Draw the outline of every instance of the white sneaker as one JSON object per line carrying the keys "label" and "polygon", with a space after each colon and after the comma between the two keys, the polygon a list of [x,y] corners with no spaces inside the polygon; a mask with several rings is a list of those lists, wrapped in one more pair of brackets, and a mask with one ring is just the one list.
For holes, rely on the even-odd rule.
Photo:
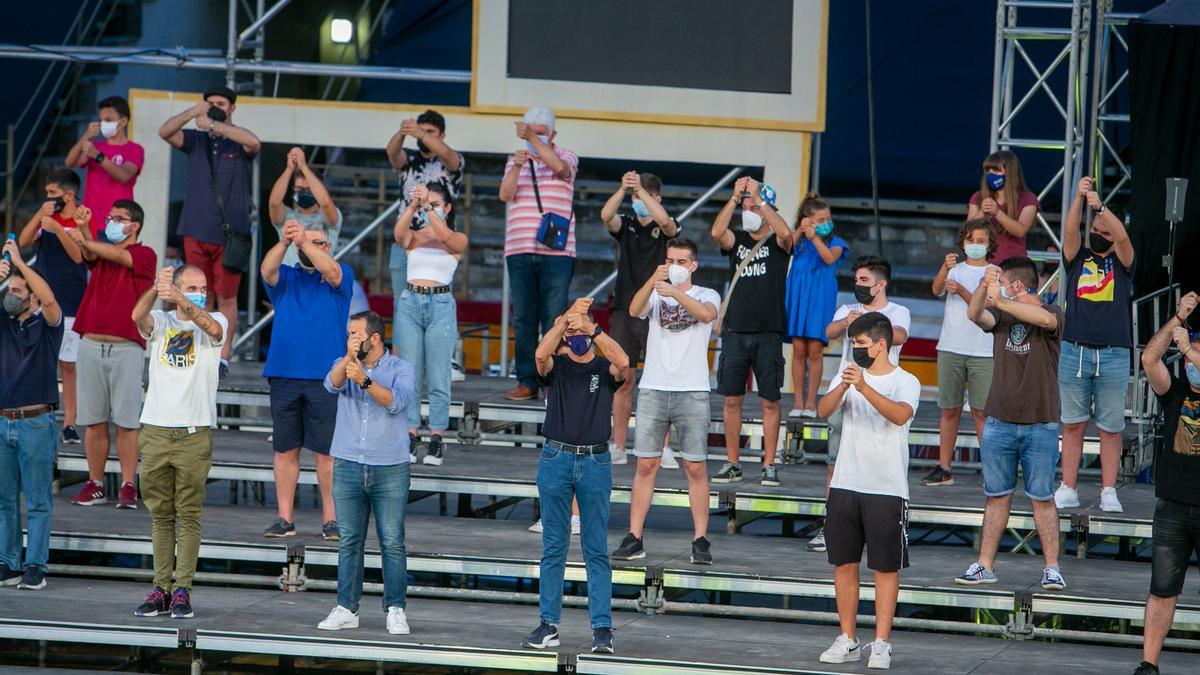
{"label": "white sneaker", "polygon": [[1069,508],[1076,508],[1080,507],[1079,496],[1077,490],[1067,487],[1065,483],[1060,485],[1054,494],[1054,501],[1058,509]]}
{"label": "white sneaker", "polygon": [[466,375],[464,367],[456,362],[452,361],[451,366],[451,382],[461,382],[466,380]]}
{"label": "white sneaker", "polygon": [[871,646],[871,652],[868,663],[868,669],[890,669],[892,649],[890,643],[880,640],[876,640]]}
{"label": "white sneaker", "polygon": [[621,465],[628,464],[627,451],[623,448],[616,447],[616,444],[609,442],[609,451],[612,465]]}
{"label": "white sneaker", "polygon": [[814,419],[818,417],[816,409],[805,409],[801,412],[801,416],[805,418]]}
{"label": "white sneaker", "polygon": [[787,416],[794,419],[802,417],[805,411],[799,408],[794,408],[789,411]]}
{"label": "white sneaker", "polygon": [[660,466],[664,469],[678,469],[680,465],[676,459],[673,450],[669,447],[664,447]]}
{"label": "white sneaker", "polygon": [[386,622],[388,633],[395,635],[406,635],[410,633],[410,630],[404,610],[399,607],[389,607]]}
{"label": "white sneaker", "polygon": [[418,456],[414,453],[410,452],[410,463],[413,464],[417,464],[418,462]]}
{"label": "white sneaker", "polygon": [[826,663],[836,664],[860,661],[861,656],[859,646],[859,641],[850,639],[845,633],[841,633],[838,637],[830,648],[829,648],[820,655],[819,662]]}
{"label": "white sneaker", "polygon": [[542,521],[540,518],[528,528],[528,531],[534,533],[543,533],[543,528]]}
{"label": "white sneaker", "polygon": [[1102,511],[1108,512],[1119,513],[1123,512],[1123,508],[1118,498],[1116,489],[1112,487],[1105,487],[1101,489],[1100,498],[1100,507]]}
{"label": "white sneaker", "polygon": [[337,605],[330,613],[327,617],[318,624],[318,629],[323,630],[338,630],[355,628],[359,628],[359,618],[357,614],[344,607]]}
{"label": "white sneaker", "polygon": [[580,516],[572,515],[571,520],[570,531],[571,535],[577,536],[580,534],[581,526],[581,521]]}

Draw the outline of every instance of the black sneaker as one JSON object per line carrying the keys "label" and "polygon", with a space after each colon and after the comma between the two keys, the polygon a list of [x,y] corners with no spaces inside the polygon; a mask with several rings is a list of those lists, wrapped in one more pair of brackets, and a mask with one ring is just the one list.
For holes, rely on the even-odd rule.
{"label": "black sneaker", "polygon": [[712,565],[712,557],[710,551],[711,543],[704,537],[700,537],[693,540],[691,550],[691,563],[699,565]]}
{"label": "black sneaker", "polygon": [[642,539],[638,538],[630,532],[626,534],[615,551],[611,554],[611,558],[615,560],[632,560],[645,558],[645,553]]}
{"label": "black sneaker", "polygon": [[559,635],[557,627],[543,621],[533,632],[522,641],[522,646],[527,648],[542,649],[549,647],[556,647],[560,645]]}
{"label": "black sneaker", "polygon": [[922,484],[926,486],[947,486],[955,484],[952,472],[938,465],[922,480]]}
{"label": "black sneaker", "polygon": [[760,484],[766,487],[773,487],[780,486],[781,482],[778,477],[778,469],[772,464],[768,464],[762,468]]}
{"label": "black sneaker", "polygon": [[0,563],[0,586],[14,586],[18,584],[22,576],[21,572],[10,568],[4,563]]}
{"label": "black sneaker", "polygon": [[726,462],[716,474],[712,477],[710,482],[715,483],[729,483],[741,481],[743,476],[742,471],[739,465]]}
{"label": "black sneaker", "polygon": [[427,451],[422,460],[423,464],[427,465],[440,466],[443,462],[443,439],[441,435],[435,434],[431,436],[427,447]]}
{"label": "black sneaker", "polygon": [[605,627],[601,627],[593,629],[593,638],[591,650],[592,653],[599,653],[610,654],[614,653],[614,643],[613,634],[611,628]]}
{"label": "black sneaker", "polygon": [[421,446],[420,442],[416,434],[412,432],[409,432],[410,448],[410,462],[415,464],[418,460],[418,451]]}
{"label": "black sneaker", "polygon": [[81,444],[81,439],[75,427],[73,426],[65,426],[63,430],[62,436],[64,444]]}
{"label": "black sneaker", "polygon": [[45,572],[35,565],[25,566],[24,573],[17,585],[17,589],[28,590],[40,590],[46,586],[45,576]]}
{"label": "black sneaker", "polygon": [[183,588],[178,588],[173,594],[171,600],[170,614],[172,619],[185,619],[194,617],[194,612],[191,606],[189,592]]}
{"label": "black sneaker", "polygon": [[279,538],[296,535],[294,524],[280,517],[275,520],[264,532],[264,536],[268,538]]}
{"label": "black sneaker", "polygon": [[322,535],[325,541],[340,541],[338,526],[336,521],[325,522],[322,528]]}
{"label": "black sneaker", "polygon": [[1158,675],[1160,671],[1156,665],[1146,661],[1142,661],[1134,672],[1134,675]]}
{"label": "black sneaker", "polygon": [[155,617],[161,614],[166,614],[170,609],[170,600],[165,591],[160,587],[156,586],[147,595],[145,601],[135,610],[134,615],[138,617]]}
{"label": "black sneaker", "polygon": [[221,358],[219,366],[219,380],[225,380],[229,373],[229,364],[227,360]]}

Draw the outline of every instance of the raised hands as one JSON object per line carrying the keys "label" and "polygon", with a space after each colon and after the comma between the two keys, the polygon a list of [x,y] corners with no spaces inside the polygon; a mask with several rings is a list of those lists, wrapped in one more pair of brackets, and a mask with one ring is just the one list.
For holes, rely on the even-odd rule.
{"label": "raised hands", "polygon": [[856,363],[850,363],[842,373],[842,382],[856,389],[861,389],[863,382],[862,371]]}
{"label": "raised hands", "polygon": [[299,248],[304,238],[304,228],[297,220],[289,220],[284,223],[281,234],[283,241],[290,242]]}
{"label": "raised hands", "polygon": [[1197,306],[1198,299],[1200,298],[1195,291],[1185,294],[1180,301],[1176,313],[1176,318],[1182,323],[1186,324],[1189,317]]}
{"label": "raised hands", "polygon": [[630,171],[623,174],[621,182],[622,187],[629,193],[631,194],[635,193],[640,186],[640,177],[638,173],[634,171]]}
{"label": "raised hands", "polygon": [[957,253],[950,252],[946,255],[943,262],[943,265],[946,270],[950,270],[958,264],[958,257]]}
{"label": "raised hands", "polygon": [[155,290],[159,299],[165,302],[178,302],[181,295],[174,283],[174,269],[169,267],[164,267],[158,274],[155,280]]}
{"label": "raised hands", "polygon": [[983,214],[989,217],[993,217],[999,212],[999,206],[997,201],[991,197],[987,197],[982,200],[980,207]]}

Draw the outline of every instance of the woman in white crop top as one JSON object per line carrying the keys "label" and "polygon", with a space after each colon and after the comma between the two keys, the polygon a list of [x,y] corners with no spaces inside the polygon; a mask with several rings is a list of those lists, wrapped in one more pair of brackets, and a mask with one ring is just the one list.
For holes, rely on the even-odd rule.
{"label": "woman in white crop top", "polygon": [[[453,276],[462,255],[467,252],[468,238],[454,230],[454,204],[446,188],[440,182],[415,188],[407,209],[398,217],[394,230],[395,241],[407,254],[407,283],[404,289],[395,289],[398,300],[393,339],[399,357],[410,362],[414,368],[417,394],[423,393],[422,380],[427,389],[430,408],[429,423],[431,439],[423,460],[424,464],[439,465],[443,463],[444,450],[442,437],[449,424],[449,416],[452,354],[457,341],[457,322],[456,303],[451,290]],[[416,462],[416,434],[421,424],[420,405],[409,406],[409,431],[412,450],[411,459]],[[413,230],[414,215],[424,226]]]}

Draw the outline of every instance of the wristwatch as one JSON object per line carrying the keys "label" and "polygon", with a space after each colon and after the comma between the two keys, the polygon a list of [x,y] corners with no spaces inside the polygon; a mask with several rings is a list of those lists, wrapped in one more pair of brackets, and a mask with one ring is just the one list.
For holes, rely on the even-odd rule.
{"label": "wristwatch", "polygon": [[597,337],[604,331],[602,329],[598,324],[590,337],[594,340]]}
{"label": "wristwatch", "polygon": [[365,391],[369,390],[373,384],[373,380],[369,377],[365,377],[360,387]]}
{"label": "wristwatch", "polygon": [[97,164],[101,164],[105,161],[106,157],[103,152],[98,152],[94,160]]}

